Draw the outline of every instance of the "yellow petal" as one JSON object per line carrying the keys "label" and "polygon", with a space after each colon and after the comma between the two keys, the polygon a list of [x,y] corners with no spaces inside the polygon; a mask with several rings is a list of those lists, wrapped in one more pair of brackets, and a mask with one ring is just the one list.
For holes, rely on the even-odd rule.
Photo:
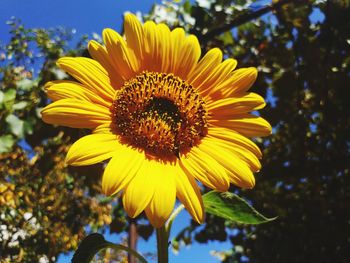
{"label": "yellow petal", "polygon": [[113,87],[111,86],[107,71],[95,60],[83,57],[63,57],[58,60],[57,63],[58,66],[80,82],[91,89],[92,91],[97,92],[100,96],[109,101],[112,101],[114,96],[115,91]]}
{"label": "yellow petal", "polygon": [[205,215],[204,210],[203,203],[200,191],[198,186],[193,176],[186,171],[181,169],[180,167],[176,167],[176,174],[175,178],[176,186],[177,196],[181,203],[183,203],[185,207],[191,215],[193,219],[199,223],[203,223]]}
{"label": "yellow petal", "polygon": [[221,50],[217,48],[213,48],[207,52],[190,74],[188,76],[188,82],[195,87],[199,87],[202,83],[206,81],[210,75],[222,61],[222,54]]}
{"label": "yellow petal", "polygon": [[220,90],[222,95],[226,97],[230,97],[240,93],[248,91],[255,81],[257,77],[257,69],[253,67],[249,67],[251,68],[242,68],[234,71],[229,79],[216,87],[216,90]]}
{"label": "yellow petal", "polygon": [[145,39],[145,51],[148,53],[154,53],[154,52],[156,49],[156,35],[157,33],[156,28],[156,24],[152,21],[146,21],[143,26],[144,35]]}
{"label": "yellow petal", "polygon": [[206,80],[200,84],[197,88],[199,88],[203,94],[207,94],[210,95],[214,92],[215,92],[216,88],[221,82],[225,82],[230,76],[230,75],[235,68],[237,64],[236,60],[230,58],[225,60],[213,70]]}
{"label": "yellow petal", "polygon": [[137,59],[141,61],[143,60],[144,52],[143,48],[145,47],[144,40],[144,35],[142,26],[135,15],[130,13],[129,13],[125,15],[124,21],[124,28],[127,44],[133,51]]}
{"label": "yellow petal", "polygon": [[158,50],[159,42],[159,38],[156,24],[152,21],[148,21],[144,24],[143,29],[144,29],[145,45],[145,50],[143,66],[144,68],[149,70],[150,71],[160,71],[161,67],[161,58],[160,53]]}
{"label": "yellow petal", "polygon": [[123,205],[128,215],[133,218],[139,215],[149,204],[153,197],[155,190],[155,185],[158,183],[153,179],[158,178],[153,176],[156,170],[154,162],[150,162],[149,160],[144,160],[138,172],[135,176],[126,187],[124,191],[123,198]]}
{"label": "yellow petal", "polygon": [[138,172],[145,158],[143,153],[124,145],[120,145],[119,147],[115,149],[115,153],[114,155],[107,165],[102,178],[102,191],[108,196],[118,193],[121,190],[131,181]]}
{"label": "yellow petal", "polygon": [[93,40],[91,40],[88,45],[88,50],[92,58],[96,60],[107,70],[109,77],[111,81],[111,85],[115,88],[113,89],[119,89],[123,84],[123,80],[121,76],[120,76],[117,68],[115,68],[111,62],[108,54],[106,48],[97,42]]}
{"label": "yellow petal", "polygon": [[124,80],[128,80],[134,76],[139,70],[140,65],[133,51],[129,49],[125,41],[118,33],[111,29],[104,29],[103,34],[103,39],[107,49],[110,59],[111,64],[115,67],[123,79]]}
{"label": "yellow petal", "polygon": [[176,75],[177,75],[177,70],[180,66],[184,65],[181,61],[180,63],[180,58],[183,46],[185,42],[185,31],[181,28],[176,28],[170,32],[170,44],[169,59],[168,64],[169,62],[169,68],[168,70]]}
{"label": "yellow petal", "polygon": [[233,118],[233,116],[241,114],[245,114],[249,112],[263,108],[266,104],[264,98],[257,94],[253,93],[247,93],[246,95],[239,97],[234,97],[217,100],[212,102],[208,104],[207,108],[213,119],[224,119]]}
{"label": "yellow petal", "polygon": [[261,165],[259,160],[257,156],[247,148],[243,147],[239,144],[235,143],[232,143],[232,141],[225,140],[215,136],[216,135],[208,135],[208,140],[212,140],[218,145],[221,147],[225,148],[231,152],[235,154],[236,157],[240,159],[247,164],[252,171],[255,172],[259,171],[261,169]]}
{"label": "yellow petal", "polygon": [[56,101],[62,99],[72,98],[73,99],[83,100],[101,105],[107,107],[111,107],[111,102],[107,101],[102,98],[96,93],[93,92],[83,85],[79,83],[71,81],[55,81],[51,82],[48,82],[45,86],[46,91],[48,96],[51,100]]}
{"label": "yellow petal", "polygon": [[168,27],[164,24],[158,24],[157,27],[157,31],[158,35],[157,40],[158,38],[158,45],[157,49],[159,53],[161,62],[161,71],[164,72],[168,73],[170,68],[170,58],[171,52],[170,31]]}
{"label": "yellow petal", "polygon": [[181,158],[180,163],[181,167],[186,170],[198,180],[208,187],[223,192],[228,190],[230,184],[229,179],[225,170],[216,160],[195,146],[185,157]]}
{"label": "yellow petal", "polygon": [[104,123],[108,122],[111,118],[109,109],[103,106],[86,101],[74,99],[62,99],[52,103],[44,108],[41,112],[43,121],[47,123],[65,126],[75,128],[94,128]]}
{"label": "yellow petal", "polygon": [[67,154],[66,159],[66,163],[73,166],[78,166],[89,165],[97,163],[112,157],[119,148],[121,147],[115,134],[92,134],[83,137],[74,143],[70,148]]}
{"label": "yellow petal", "polygon": [[245,188],[250,188],[254,187],[255,183],[255,179],[253,174],[247,164],[239,158],[233,152],[228,150],[224,147],[207,137],[203,138],[201,143],[198,147],[203,151],[204,151],[215,159],[228,171],[228,175],[232,183],[240,187]]}
{"label": "yellow petal", "polygon": [[254,142],[240,134],[232,130],[226,128],[220,127],[209,127],[208,132],[208,136],[213,136],[237,145],[252,152],[253,153],[259,158],[263,157],[262,156],[261,150],[259,148]]}
{"label": "yellow petal", "polygon": [[112,121],[108,121],[110,122],[107,122],[98,126],[94,129],[93,129],[92,133],[95,134],[111,134],[115,133],[113,131],[115,127],[115,125]]}
{"label": "yellow petal", "polygon": [[255,116],[251,114],[244,114],[246,115],[241,115],[236,118],[230,119],[215,120],[211,120],[210,123],[216,126],[231,129],[247,137],[260,137],[267,136],[271,135],[272,129],[271,125],[267,121],[261,117]]}
{"label": "yellow petal", "polygon": [[189,74],[195,67],[196,66],[201,54],[201,50],[200,45],[197,38],[193,35],[191,35],[187,37],[181,50],[177,60],[178,62],[177,68],[175,74],[179,76],[184,79],[188,79],[187,78]]}
{"label": "yellow petal", "polygon": [[152,175],[153,179],[152,179],[155,184],[155,191],[152,199],[145,211],[148,218],[153,226],[157,228],[163,226],[173,210],[176,199],[176,193],[175,178],[174,180],[175,174],[174,169],[169,165],[158,163],[157,167]]}

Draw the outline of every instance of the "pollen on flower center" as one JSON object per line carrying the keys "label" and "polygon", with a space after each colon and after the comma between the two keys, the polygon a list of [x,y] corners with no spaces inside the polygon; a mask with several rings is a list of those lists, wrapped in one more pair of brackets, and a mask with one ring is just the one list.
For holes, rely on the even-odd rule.
{"label": "pollen on flower center", "polygon": [[207,112],[205,108],[205,102],[192,86],[188,84],[183,80],[171,74],[150,72],[144,72],[126,82],[122,88],[116,92],[113,106],[114,122],[116,131],[121,137],[122,141],[144,150],[147,153],[159,158],[175,157],[188,152],[193,146],[198,145],[200,141],[207,133]]}

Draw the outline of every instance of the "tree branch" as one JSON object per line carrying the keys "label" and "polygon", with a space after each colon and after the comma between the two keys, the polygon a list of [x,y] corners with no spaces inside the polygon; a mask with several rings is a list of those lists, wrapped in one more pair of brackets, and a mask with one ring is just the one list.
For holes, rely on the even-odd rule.
{"label": "tree branch", "polygon": [[203,35],[199,35],[197,32],[197,36],[200,40],[205,42],[212,38],[241,25],[259,17],[267,13],[277,9],[286,4],[291,3],[300,4],[304,2],[305,4],[305,1],[301,0],[281,0],[274,3],[265,6],[255,11],[248,11],[245,13],[235,18],[229,23],[218,27],[210,31]]}

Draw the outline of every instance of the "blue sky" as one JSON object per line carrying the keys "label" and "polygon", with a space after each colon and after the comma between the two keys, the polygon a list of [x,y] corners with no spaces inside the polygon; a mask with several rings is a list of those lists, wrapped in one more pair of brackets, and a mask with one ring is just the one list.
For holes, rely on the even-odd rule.
{"label": "blue sky", "polygon": [[[101,34],[102,30],[107,27],[113,28],[119,31],[121,29],[123,13],[126,11],[134,12],[139,11],[144,12],[148,12],[154,3],[159,3],[162,1],[142,0],[129,0],[125,1],[121,0],[62,0],[58,1],[46,0],[1,0],[0,15],[0,41],[6,43],[9,38],[8,29],[9,29],[5,22],[13,16],[20,19],[27,28],[32,28],[36,27],[43,28],[47,28],[61,26],[68,28],[75,28],[77,36],[86,34],[90,35],[95,32]],[[170,262],[190,262],[194,260],[197,262],[215,263],[213,262],[220,262],[209,254],[209,250],[224,250],[230,248],[230,243],[211,242],[206,245],[195,244],[190,247],[181,249],[178,255],[173,254],[170,250]],[[171,237],[174,237],[180,230],[188,225],[190,221],[189,214],[183,210],[174,223]],[[147,242],[140,240],[138,246],[141,252],[156,252],[156,241],[154,236]],[[70,262],[71,255],[60,255],[58,263]],[[110,241],[115,242],[120,238],[116,235],[106,235],[105,238]]]}
{"label": "blue sky", "polygon": [[32,0],[1,0],[0,17],[0,36],[5,36],[7,32],[7,27],[4,23],[12,16],[20,18],[27,27],[53,27],[62,26],[76,29],[78,34],[93,33],[91,32],[101,33],[103,28],[110,27],[114,28],[118,30],[121,28],[122,16],[123,12],[128,11],[133,12],[140,11],[145,12],[149,11],[154,2],[159,3],[162,1],[146,0],[129,0],[125,1],[121,0],[62,0],[58,1]]}

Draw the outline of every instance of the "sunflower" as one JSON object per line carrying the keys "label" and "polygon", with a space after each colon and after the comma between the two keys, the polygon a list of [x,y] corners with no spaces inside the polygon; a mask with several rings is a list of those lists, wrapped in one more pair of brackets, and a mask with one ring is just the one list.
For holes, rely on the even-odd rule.
{"label": "sunflower", "polygon": [[231,58],[223,60],[223,53],[217,48],[210,49],[201,59],[201,50],[197,38],[192,35],[186,35],[182,27],[171,30],[164,24],[156,24],[150,21],[141,24],[133,14],[126,14],[124,21],[124,38],[112,29],[104,29],[103,34],[104,45],[90,40],[88,47],[92,59],[83,57],[63,57],[57,61],[57,65],[77,81],[53,81],[46,84],[47,95],[53,102],[43,109],[42,118],[46,123],[66,126],[74,128],[87,128],[92,130],[92,134],[83,137],[74,143],[67,153],[66,162],[72,166],[90,165],[109,159],[102,178],[102,191],[109,196],[122,191],[123,205],[129,217],[137,217],[143,210],[154,227],[161,227],[170,215],[178,198],[196,221],[200,223],[204,221],[204,209],[198,181],[209,188],[221,191],[227,191],[231,183],[242,188],[252,188],[255,183],[253,172],[257,172],[261,167],[259,160],[262,152],[248,137],[263,136],[271,134],[271,126],[262,118],[250,113],[265,106],[265,101],[261,96],[247,91],[256,79],[257,71],[254,67],[235,70],[237,62]]}

